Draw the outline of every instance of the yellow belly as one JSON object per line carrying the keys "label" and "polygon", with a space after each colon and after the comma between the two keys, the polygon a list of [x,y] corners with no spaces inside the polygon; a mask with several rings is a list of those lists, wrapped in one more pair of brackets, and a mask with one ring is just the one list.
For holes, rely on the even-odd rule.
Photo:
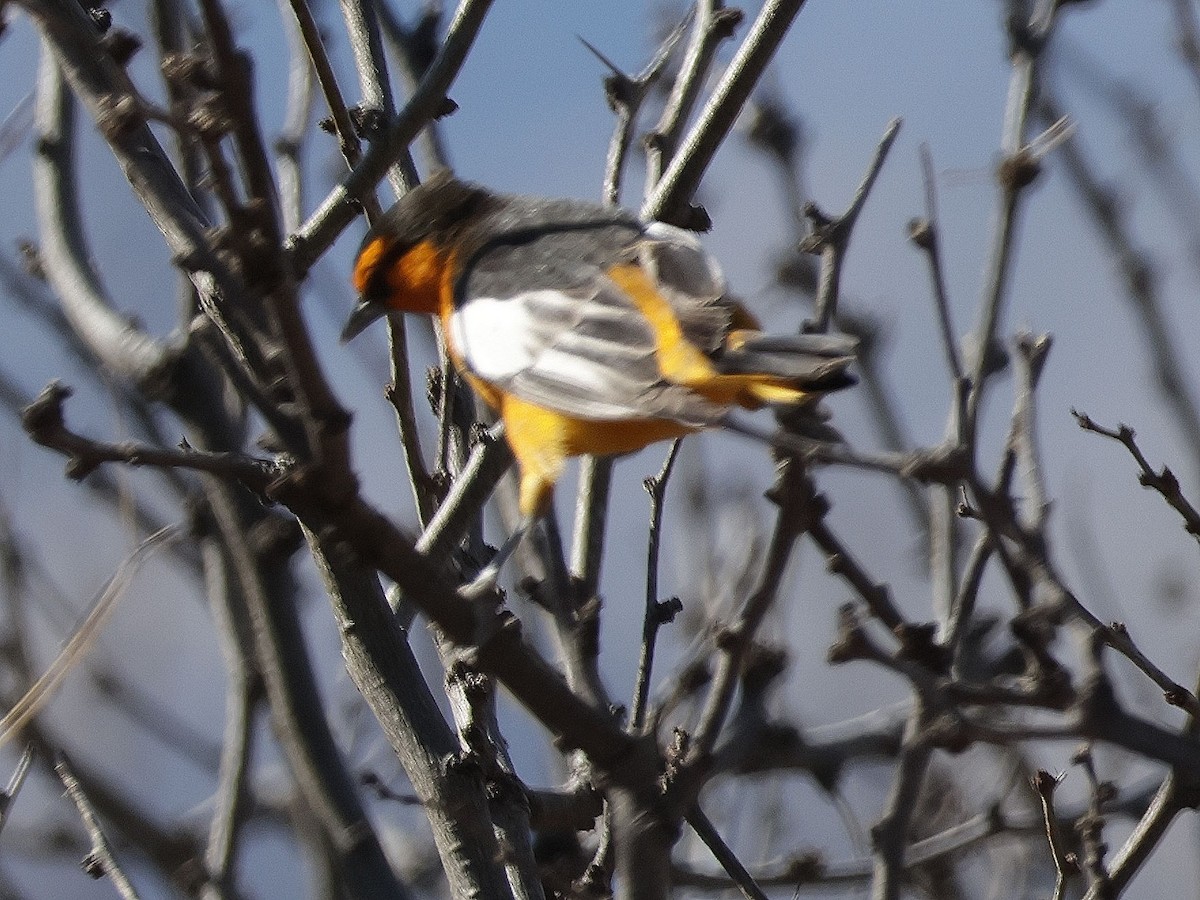
{"label": "yellow belly", "polygon": [[697,429],[670,420],[652,419],[609,421],[582,420],[546,410],[510,396],[499,397],[499,408],[505,424],[506,437],[519,464],[521,473],[519,504],[523,515],[534,515],[544,508],[568,458],[580,455],[616,455],[635,451],[659,441],[680,437]]}

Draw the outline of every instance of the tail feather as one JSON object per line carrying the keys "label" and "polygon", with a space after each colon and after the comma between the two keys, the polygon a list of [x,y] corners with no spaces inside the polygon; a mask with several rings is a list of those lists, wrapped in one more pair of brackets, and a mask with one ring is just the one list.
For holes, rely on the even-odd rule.
{"label": "tail feather", "polygon": [[829,391],[855,384],[855,378],[845,370],[853,361],[857,342],[853,338],[843,335],[808,334],[788,335],[769,335],[751,331],[735,331],[713,363],[720,373],[734,375],[760,375],[812,391]]}
{"label": "tail feather", "polygon": [[730,341],[740,347],[768,352],[782,352],[827,357],[853,356],[857,350],[858,340],[853,336],[842,334],[813,333],[795,334],[764,333],[752,330],[739,330],[730,335]]}

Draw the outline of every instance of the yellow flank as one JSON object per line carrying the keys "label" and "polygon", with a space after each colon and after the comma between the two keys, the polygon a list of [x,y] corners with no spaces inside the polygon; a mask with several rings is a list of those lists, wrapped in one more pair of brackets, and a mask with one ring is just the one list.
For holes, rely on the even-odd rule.
{"label": "yellow flank", "polygon": [[[809,397],[808,393],[798,388],[763,381],[749,385],[746,389],[747,394],[755,400],[758,404],[793,405],[802,403]],[[745,396],[741,400],[742,405],[748,408],[755,408],[755,404],[751,404]]]}
{"label": "yellow flank", "polygon": [[757,328],[751,327],[749,328],[736,328],[729,333],[726,338],[724,343],[726,347],[733,349],[741,349],[745,343],[761,333]]}
{"label": "yellow flank", "polygon": [[[784,380],[760,374],[720,374],[706,355],[686,340],[677,317],[667,300],[659,293],[650,277],[638,265],[619,265],[610,269],[608,275],[634,302],[651,327],[655,337],[659,369],[665,380],[689,388],[710,401],[725,406],[738,405],[753,409],[765,403],[797,403],[807,395]],[[736,307],[733,324],[740,326],[754,326],[753,316],[740,307]],[[730,337],[738,347],[752,335],[752,327],[741,327],[731,333]]]}
{"label": "yellow flank", "polygon": [[[453,361],[477,393],[500,414],[520,470],[519,509],[527,517],[543,512],[568,458],[584,454],[617,455],[635,451],[656,442],[682,436],[698,429],[669,419],[589,420],[572,417],[528,403],[474,376],[451,340],[447,345]],[[755,408],[765,403],[795,403],[803,401],[806,393],[777,379],[755,374],[722,375],[705,355],[686,340],[674,312],[642,269],[634,264],[613,267],[607,274],[633,301],[654,330],[659,371],[666,380],[688,388],[714,403]],[[389,307],[411,311],[436,312],[447,330],[454,311],[454,293],[457,270],[452,253],[443,252],[427,241],[414,246],[391,265],[387,279]],[[387,248],[375,240],[364,249],[355,271],[356,286],[363,285]],[[741,343],[757,333],[754,318],[739,307],[735,311],[731,340]]]}
{"label": "yellow flank", "polygon": [[671,420],[653,419],[610,421],[582,420],[544,409],[511,396],[491,391],[483,395],[491,402],[493,397],[499,398],[499,410],[505,424],[506,436],[520,467],[519,507],[522,515],[531,516],[542,511],[548,502],[552,488],[562,473],[567,457],[586,454],[611,455],[632,452],[655,442],[682,436],[696,429]]}

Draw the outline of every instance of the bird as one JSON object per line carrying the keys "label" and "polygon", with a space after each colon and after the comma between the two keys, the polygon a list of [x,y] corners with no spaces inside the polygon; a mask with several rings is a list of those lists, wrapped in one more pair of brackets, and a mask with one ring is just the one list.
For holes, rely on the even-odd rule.
{"label": "bird", "polygon": [[768,334],[728,288],[721,268],[692,232],[589,201],[500,194],[439,169],[401,198],[368,229],[355,258],[351,279],[359,298],[341,334],[345,343],[387,313],[425,313],[440,318],[449,358],[468,383],[499,416],[519,469],[518,507],[523,519],[516,536],[545,511],[568,458],[587,454],[614,456],[729,422],[731,410],[766,407],[810,407],[820,396],[853,383],[854,338],[840,334]]}

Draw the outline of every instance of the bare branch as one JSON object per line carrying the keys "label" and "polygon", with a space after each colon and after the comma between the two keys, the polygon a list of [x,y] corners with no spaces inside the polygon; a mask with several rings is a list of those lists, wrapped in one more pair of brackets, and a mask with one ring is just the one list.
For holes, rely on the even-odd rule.
{"label": "bare branch", "polygon": [[580,37],[584,44],[612,73],[604,80],[605,93],[610,107],[618,117],[607,155],[603,194],[603,201],[610,206],[619,205],[626,156],[630,146],[640,108],[645,98],[664,72],[675,47],[685,32],[691,13],[665,37],[652,59],[640,73],[634,76],[627,75],[590,43]]}
{"label": "bare branch", "polygon": [[355,202],[375,186],[424,125],[443,111],[447,92],[462,66],[493,0],[462,0],[440,51],[407,103],[382,137],[371,145],[358,165],[329,195],[301,228],[289,238],[293,269],[299,277],[320,257],[356,216]]}
{"label": "bare branch", "polygon": [[1108,428],[1097,423],[1084,413],[1072,409],[1072,414],[1081,428],[1114,440],[1122,444],[1137,463],[1140,472],[1138,481],[1145,487],[1156,491],[1183,519],[1185,530],[1195,538],[1200,541],[1200,512],[1187,499],[1181,489],[1178,479],[1169,467],[1164,466],[1160,473],[1155,471],[1137,444],[1134,430],[1127,425],[1121,424],[1115,429]]}
{"label": "bare branch", "polygon": [[185,444],[182,450],[172,451],[133,442],[106,444],[93,441],[70,430],[65,423],[63,407],[71,389],[53,382],[23,412],[23,426],[35,442],[69,457],[67,475],[80,481],[104,462],[122,462],[136,466],[189,469],[206,472],[241,482],[260,494],[265,493],[267,485],[278,469],[274,463],[233,452],[214,453],[196,451]]}
{"label": "bare branch", "polygon": [[717,50],[722,42],[732,37],[743,16],[740,9],[724,7],[722,0],[697,0],[691,38],[658,123],[647,138],[647,185],[653,187],[661,180],[664,170],[676,154],[683,131],[689,120],[715,60]]}
{"label": "bare branch", "polygon": [[26,779],[33,760],[33,745],[27,745],[16,765],[7,785],[0,794],[0,831],[10,819],[12,806]]}
{"label": "bare branch", "polygon": [[[356,129],[342,95],[326,51],[319,28],[306,0],[289,0],[297,25],[313,66],[330,115],[330,121],[337,136],[342,154],[349,167],[353,168],[361,160],[361,151]],[[382,211],[373,189],[359,197],[369,222],[377,220]]]}
{"label": "bare branch", "polygon": [[1054,896],[1055,900],[1065,900],[1068,878],[1079,873],[1079,865],[1074,853],[1067,851],[1061,832],[1053,801],[1054,790],[1062,780],[1062,776],[1054,776],[1042,769],[1034,778],[1033,785],[1039,796],[1042,806],[1047,838],[1057,874]]}
{"label": "bare branch", "polygon": [[837,313],[837,303],[840,296],[841,274],[854,226],[901,126],[901,119],[893,119],[886,128],[867,171],[859,185],[849,207],[838,217],[830,219],[811,203],[805,211],[813,225],[813,232],[800,247],[802,251],[818,253],[822,256],[821,273],[814,305],[815,313],[814,331],[825,332],[829,330]]}
{"label": "bare branch", "polygon": [[872,837],[875,850],[872,900],[895,900],[900,897],[906,870],[904,853],[908,829],[932,754],[932,749],[925,740],[923,732],[928,720],[928,711],[918,702],[911,713],[905,732],[900,759],[894,774],[891,791],[882,816],[872,830]]}
{"label": "bare branch", "polygon": [[304,35],[298,23],[288,19],[283,0],[279,0],[280,10],[285,22],[284,30],[288,40],[289,65],[288,70],[287,110],[284,122],[274,146],[279,174],[281,213],[284,229],[289,232],[298,228],[302,220],[304,205],[303,181],[301,169],[301,157],[312,112],[314,89],[313,67],[304,62]]}
{"label": "bare branch", "polygon": [[0,746],[8,742],[47,704],[64,679],[83,659],[128,588],[131,580],[151,553],[162,544],[175,540],[179,535],[179,526],[170,526],[146,538],[122,563],[92,603],[87,615],[65,643],[61,651],[49,667],[0,720]]}
{"label": "bare branch", "polygon": [[909,225],[910,241],[925,253],[929,267],[933,292],[943,346],[951,376],[956,383],[964,379],[964,369],[960,356],[959,343],[952,322],[942,262],[939,236],[935,174],[932,154],[927,144],[922,143],[920,150],[925,191],[925,213],[923,218],[912,220]]}
{"label": "bare branch", "polygon": [[[359,112],[363,123],[374,121],[375,127],[362,128],[371,139],[393,118],[395,109],[375,4],[361,0],[341,0],[341,5],[359,78],[363,99]],[[417,184],[415,168],[410,153],[406,149],[399,156],[395,165],[389,168],[388,177],[398,198]]]}
{"label": "bare branch", "polygon": [[1001,141],[1002,159],[997,170],[1000,192],[1000,201],[980,305],[981,319],[974,333],[975,353],[970,379],[971,388],[964,425],[973,442],[987,378],[997,369],[994,346],[1007,295],[1020,212],[1027,190],[1040,172],[1042,159],[1027,140],[1028,123],[1037,99],[1042,56],[1052,37],[1061,5],[1060,0],[1036,0],[1035,8],[1023,19],[1024,3],[1011,2],[1008,20],[1012,66]]}
{"label": "bare branch", "polygon": [[36,127],[39,151],[36,157],[34,182],[41,237],[40,255],[44,272],[60,300],[64,312],[76,334],[110,371],[146,388],[164,389],[175,356],[168,348],[143,333],[126,318],[117,314],[89,260],[90,256],[85,242],[73,162],[74,102],[64,85],[58,63],[47,50],[40,59],[36,114]]}
{"label": "bare branch", "polygon": [[137,900],[138,893],[118,862],[89,799],[66,758],[60,755],[55,764],[55,770],[76,807],[88,833],[91,844],[91,850],[83,862],[84,870],[94,878],[107,876],[123,900]]}
{"label": "bare branch", "polygon": [[660,179],[655,182],[653,192],[640,209],[644,218],[687,223],[690,217],[680,213],[681,208],[690,201],[715,153],[723,142],[802,6],[806,0],[767,0],[730,65]]}
{"label": "bare branch", "polygon": [[748,900],[766,900],[767,896],[755,882],[752,876],[720,836],[711,822],[699,807],[695,806],[688,812],[687,821],[721,864],[743,895]]}
{"label": "bare branch", "polygon": [[634,697],[630,715],[630,730],[635,733],[642,729],[648,700],[657,634],[660,627],[670,621],[683,607],[677,597],[662,602],[659,598],[658,579],[659,557],[666,488],[682,442],[677,438],[671,445],[662,467],[656,475],[646,479],[644,485],[650,497],[651,509],[647,556],[645,606],[644,610],[641,648],[639,656]]}

